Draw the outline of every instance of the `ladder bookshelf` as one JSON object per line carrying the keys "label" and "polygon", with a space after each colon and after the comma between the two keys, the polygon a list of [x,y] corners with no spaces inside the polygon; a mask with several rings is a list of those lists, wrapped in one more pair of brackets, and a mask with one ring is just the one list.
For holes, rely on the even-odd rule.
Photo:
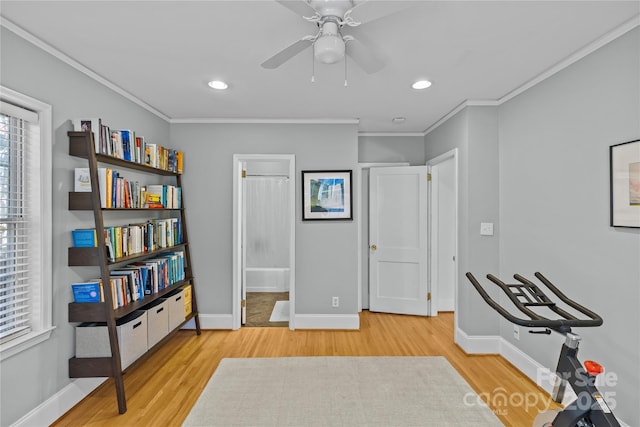
{"label": "ladder bookshelf", "polygon": [[[104,164],[157,176],[172,177],[175,181],[175,187],[182,188],[181,173],[154,167],[95,152],[94,135],[89,131],[84,132],[70,131],[68,135],[69,139],[69,155],[87,159],[91,182],[91,192],[69,192],[69,210],[93,211],[95,229],[97,240],[97,247],[68,247],[68,266],[92,266],[99,267],[104,293],[104,302],[70,302],[68,308],[68,322],[100,322],[107,325],[110,357],[74,357],[69,360],[69,376],[73,378],[94,377],[112,377],[115,384],[119,414],[125,413],[127,409],[123,375],[123,368],[121,362],[121,350],[118,338],[117,322],[138,310],[153,306],[157,301],[186,286],[190,286],[190,292],[184,296],[191,298],[190,304],[191,312],[187,313],[185,308],[185,318],[163,338],[144,353],[133,363],[140,363],[152,352],[158,348],[186,323],[193,319],[198,336],[201,332],[196,299],[195,284],[192,269],[182,189],[179,193],[181,199],[178,208],[102,208],[99,185],[98,164]],[[165,212],[174,217],[179,218],[181,241],[171,246],[125,256],[118,258],[108,258],[105,233],[105,215],[114,210],[121,211],[135,211],[137,215],[158,215],[158,212]],[[111,287],[111,271],[132,262],[143,261],[175,250],[183,252],[184,278],[139,299],[115,308]]]}

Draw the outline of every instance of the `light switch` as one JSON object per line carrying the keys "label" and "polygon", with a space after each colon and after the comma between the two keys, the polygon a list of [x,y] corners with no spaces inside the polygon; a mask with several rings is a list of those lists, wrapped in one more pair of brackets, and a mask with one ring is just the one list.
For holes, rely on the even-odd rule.
{"label": "light switch", "polygon": [[493,233],[493,228],[494,224],[492,223],[481,223],[480,232],[481,235],[490,236],[491,236],[495,233]]}

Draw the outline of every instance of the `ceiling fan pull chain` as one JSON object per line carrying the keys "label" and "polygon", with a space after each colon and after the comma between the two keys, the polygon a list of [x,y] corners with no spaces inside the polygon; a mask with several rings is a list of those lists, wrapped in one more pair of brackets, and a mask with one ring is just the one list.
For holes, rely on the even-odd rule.
{"label": "ceiling fan pull chain", "polygon": [[344,86],[346,87],[348,86],[347,77],[347,56],[346,54],[348,46],[348,43],[345,43],[345,47],[344,64],[344,75],[345,79],[344,82]]}
{"label": "ceiling fan pull chain", "polygon": [[312,61],[312,71],[311,82],[314,83],[315,81],[315,44],[313,44],[312,47],[312,53],[311,57]]}

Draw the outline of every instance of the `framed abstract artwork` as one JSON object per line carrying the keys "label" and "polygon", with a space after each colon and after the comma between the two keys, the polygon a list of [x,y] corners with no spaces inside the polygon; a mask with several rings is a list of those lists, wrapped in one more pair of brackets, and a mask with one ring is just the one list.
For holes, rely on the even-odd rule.
{"label": "framed abstract artwork", "polygon": [[611,196],[610,208],[611,214],[610,225],[616,227],[636,227],[640,228],[640,140],[635,140],[611,146],[610,147],[610,198]]}
{"label": "framed abstract artwork", "polygon": [[302,220],[352,220],[352,200],[351,185],[352,171],[348,170],[310,171],[302,171]]}

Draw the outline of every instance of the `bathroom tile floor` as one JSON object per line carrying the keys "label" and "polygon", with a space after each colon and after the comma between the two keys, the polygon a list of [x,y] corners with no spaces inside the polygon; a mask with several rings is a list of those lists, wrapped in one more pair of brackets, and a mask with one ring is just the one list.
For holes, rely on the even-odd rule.
{"label": "bathroom tile floor", "polygon": [[289,292],[248,292],[246,305],[247,309],[247,320],[244,326],[253,327],[288,327],[288,322],[270,322],[269,319],[273,310],[276,301],[287,301],[289,298]]}

